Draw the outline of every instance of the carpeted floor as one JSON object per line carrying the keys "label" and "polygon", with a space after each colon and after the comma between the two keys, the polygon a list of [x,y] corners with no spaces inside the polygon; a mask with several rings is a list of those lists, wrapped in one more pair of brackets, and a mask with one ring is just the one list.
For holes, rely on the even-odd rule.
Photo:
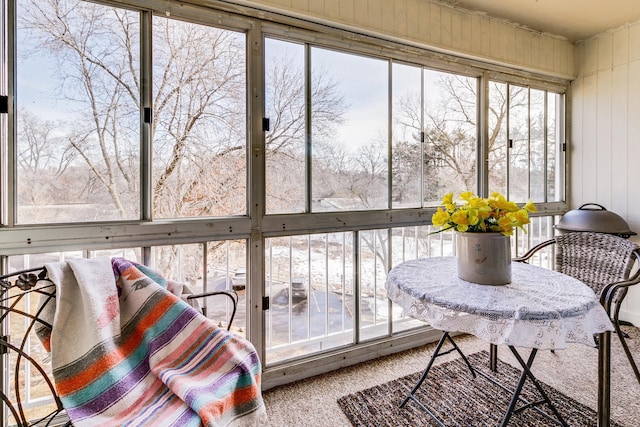
{"label": "carpeted floor", "polygon": [[[432,368],[423,384],[416,392],[415,397],[433,413],[447,426],[463,427],[484,425],[489,426],[499,425],[512,395],[480,375],[474,379],[463,360],[460,358]],[[338,404],[354,426],[361,427],[426,427],[439,425],[427,415],[416,403],[410,399],[403,409],[398,406],[420,378],[421,371],[389,382],[339,398]],[[597,423],[595,411],[543,383],[543,389],[566,423],[574,427],[595,427]],[[488,352],[483,351],[468,356],[474,369],[480,369],[497,382],[512,389],[517,383],[521,371],[507,364],[499,361],[497,373],[487,369],[489,357]],[[545,427],[554,423],[534,409],[526,409],[511,416],[509,427]],[[528,403],[537,401],[542,398],[531,381],[527,381],[521,395]],[[552,417],[551,408],[545,404],[537,407]],[[612,427],[620,425],[612,422]]]}
{"label": "carpeted floor", "polygon": [[[376,386],[423,370],[435,347],[433,343],[427,345],[285,385],[264,391],[263,395],[272,427],[352,427],[351,423],[338,405],[337,400],[343,396]],[[539,351],[532,369],[539,379],[580,403],[591,408],[597,408],[597,349],[574,343],[566,349],[554,353],[547,351]],[[614,336],[612,340],[611,418],[627,427],[640,426],[640,385],[636,379],[621,348],[618,338]],[[456,342],[467,355],[488,350],[486,342],[469,335],[455,337]],[[631,337],[627,341],[636,360],[640,364],[640,327],[624,327]],[[499,359],[516,367],[517,363],[507,349],[500,346]],[[456,359],[458,355],[453,353],[437,359],[435,366]]]}

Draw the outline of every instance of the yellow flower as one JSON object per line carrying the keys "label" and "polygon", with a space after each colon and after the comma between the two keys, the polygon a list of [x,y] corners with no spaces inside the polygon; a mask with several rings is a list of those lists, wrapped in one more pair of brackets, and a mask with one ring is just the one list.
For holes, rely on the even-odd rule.
{"label": "yellow flower", "polygon": [[460,198],[463,200],[468,201],[472,198],[475,197],[473,193],[469,191],[468,191],[460,194]]}
{"label": "yellow flower", "polygon": [[466,232],[468,229],[469,228],[468,225],[460,224],[458,224],[456,228],[458,232]]}
{"label": "yellow flower", "polygon": [[508,213],[502,217],[498,220],[498,224],[503,232],[508,229],[512,229],[514,222],[513,217],[512,215]]}
{"label": "yellow flower", "polygon": [[529,213],[538,211],[530,199],[522,208],[515,203],[506,199],[501,193],[493,192],[489,198],[481,198],[468,191],[459,193],[459,198],[464,202],[459,205],[453,199],[454,193],[447,193],[442,200],[443,206],[438,208],[432,217],[432,225],[441,229],[436,232],[452,229],[462,232],[500,232],[506,235],[512,235],[515,226],[526,232],[524,225],[530,224]]}
{"label": "yellow flower", "polygon": [[516,203],[509,201],[500,193],[494,192],[489,200],[489,203],[493,208],[508,212],[512,212],[516,211],[520,209]]}
{"label": "yellow flower", "polygon": [[528,212],[537,212],[537,208],[536,207],[531,199],[530,198],[524,206],[524,207],[522,208]]}
{"label": "yellow flower", "polygon": [[467,214],[468,218],[469,225],[476,225],[479,223],[478,210],[476,209],[469,209]]}
{"label": "yellow flower", "polygon": [[448,223],[450,222],[450,215],[445,211],[441,208],[437,208],[436,214],[435,212],[432,217],[432,222],[434,226],[439,227],[443,227]]}
{"label": "yellow flower", "polygon": [[520,226],[531,223],[528,216],[528,212],[525,208],[514,213],[515,220],[520,227],[523,228]]}
{"label": "yellow flower", "polygon": [[493,213],[493,209],[487,204],[487,205],[482,207],[478,209],[478,215],[480,219],[484,221],[485,220],[491,217],[492,213]]}
{"label": "yellow flower", "polygon": [[451,221],[458,225],[469,225],[469,221],[468,219],[467,212],[462,210],[458,210],[451,215]]}
{"label": "yellow flower", "polygon": [[456,210],[456,204],[453,200],[453,193],[448,193],[443,197],[442,202],[443,206],[445,207],[446,211],[450,213]]}

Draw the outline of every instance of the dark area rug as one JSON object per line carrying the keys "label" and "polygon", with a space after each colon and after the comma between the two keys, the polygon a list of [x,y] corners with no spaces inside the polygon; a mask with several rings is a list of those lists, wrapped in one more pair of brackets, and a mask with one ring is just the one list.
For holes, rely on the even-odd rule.
{"label": "dark area rug", "polygon": [[[416,397],[435,414],[447,426],[467,427],[472,426],[499,426],[509,403],[511,394],[479,375],[474,380],[462,359],[458,359],[432,367],[422,386],[416,393]],[[401,427],[438,426],[433,419],[411,400],[401,409],[399,405],[411,390],[420,377],[421,371],[399,379],[339,398],[338,404],[354,426]],[[541,382],[543,388],[569,426],[597,426],[596,411],[578,402]],[[521,372],[508,364],[499,361],[497,373],[491,372],[488,367],[488,352],[484,351],[468,356],[474,368],[479,369],[510,389],[514,388]],[[533,409],[527,409],[521,412],[513,414],[509,422],[510,427],[552,426],[556,424]],[[539,393],[531,381],[527,380],[521,396],[528,401],[540,400]],[[538,407],[548,414],[552,414],[547,404]],[[612,421],[611,426],[623,427],[622,425]],[[532,369],[535,375],[535,362]]]}

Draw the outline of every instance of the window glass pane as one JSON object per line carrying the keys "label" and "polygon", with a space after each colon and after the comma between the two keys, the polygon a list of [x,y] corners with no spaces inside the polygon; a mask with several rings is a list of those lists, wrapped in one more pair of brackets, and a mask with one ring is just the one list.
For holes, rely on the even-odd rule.
{"label": "window glass pane", "polygon": [[317,48],[312,48],[311,56],[312,74],[319,79],[312,82],[311,97],[328,97],[326,91],[331,88],[334,107],[328,109],[326,103],[312,101],[312,211],[380,209],[388,207],[388,91],[389,83],[388,62],[382,60]]}
{"label": "window glass pane", "polygon": [[421,141],[422,119],[421,112],[422,97],[421,68],[395,63],[393,65],[392,92],[393,96],[392,113],[392,208],[421,207],[422,147]]}
{"label": "window glass pane", "polygon": [[[186,286],[183,291],[186,294],[199,294],[207,292],[230,290],[235,290],[238,295],[237,311],[232,323],[232,331],[243,336],[246,330],[246,288],[249,284],[246,265],[246,241],[219,241],[207,242],[206,272],[204,268],[204,244],[190,244],[152,247],[152,260],[150,266],[158,271],[166,278]],[[230,298],[220,295],[197,299],[196,305],[206,316],[220,326],[226,328],[233,312]]]}
{"label": "window glass pane", "polygon": [[[529,198],[538,203],[560,200],[563,179],[556,173],[561,169],[561,142],[557,137],[563,135],[564,118],[559,116],[564,112],[562,107],[563,95],[550,93],[541,90],[495,82],[489,82],[489,192],[497,191],[509,196],[510,200],[523,204]],[[508,138],[506,131],[508,122],[509,131]],[[508,90],[509,106],[506,102]]]}
{"label": "window glass pane", "polygon": [[[454,255],[454,251],[453,232],[444,232],[432,234],[435,229],[431,226],[413,226],[395,228],[391,230],[392,233],[393,267],[403,262],[424,257],[437,256],[450,256]],[[425,327],[425,322],[414,319],[408,315],[402,307],[393,302],[392,306],[393,318],[393,332],[395,333],[419,327]]]}
{"label": "window glass pane", "polygon": [[270,307],[266,312],[265,329],[267,346],[266,363],[271,364],[285,359],[298,357],[353,343],[354,287],[353,245],[351,232],[312,235],[272,238],[266,239],[265,268],[265,295],[269,297]]}
{"label": "window glass pane", "polygon": [[386,290],[384,286],[387,274],[389,262],[388,255],[388,230],[360,231],[360,266],[359,270],[360,286],[360,340],[363,341],[388,335],[390,318],[389,313],[390,301],[387,297]]}
{"label": "window glass pane", "polygon": [[221,29],[154,16],[153,24],[153,88],[154,92],[153,143],[153,210],[155,218],[166,218],[241,215],[246,214],[246,45],[244,34]]}
{"label": "window glass pane", "polygon": [[509,151],[509,191],[508,198],[513,201],[518,202],[523,202],[527,200],[529,195],[528,189],[529,185],[529,169],[530,165],[529,156],[529,92],[527,88],[518,86],[509,85],[509,137],[511,147]]}
{"label": "window glass pane", "polygon": [[[267,214],[305,212],[306,179],[306,128],[307,124],[305,84],[305,52],[304,45],[269,39],[265,40],[265,112],[270,121],[270,129],[265,135],[266,181],[266,210]],[[313,97],[312,102],[323,102],[322,95]],[[316,81],[321,79],[321,76],[314,76]],[[323,84],[320,80],[317,84]]]}
{"label": "window glass pane", "polygon": [[17,172],[17,222],[21,224],[135,219],[139,217],[140,102],[139,97],[139,14],[84,1],[66,0],[55,1],[17,0]]}
{"label": "window glass pane", "polygon": [[[202,285],[202,292],[226,290],[234,290],[238,295],[237,311],[232,326],[232,331],[242,336],[246,335],[247,315],[247,290],[251,285],[247,262],[247,240],[229,240],[227,241],[213,241],[207,243],[207,267],[206,280]],[[219,296],[217,300],[209,299],[209,305],[205,305],[207,317],[215,320],[222,319],[228,319],[230,307],[226,301],[221,306]],[[198,293],[200,288],[199,283],[194,287]]]}
{"label": "window glass pane", "polygon": [[530,192],[528,196],[533,200],[539,202],[545,201],[545,183],[547,175],[545,132],[546,132],[545,95],[544,91],[531,89],[530,94],[530,162],[529,166],[530,182]]}
{"label": "window glass pane", "polygon": [[488,132],[488,156],[489,194],[496,191],[507,196],[507,179],[508,173],[507,158],[508,154],[507,125],[507,84],[490,81],[489,86]]}
{"label": "window glass pane", "polygon": [[477,100],[477,79],[431,70],[424,70],[424,95],[425,99],[424,124],[425,139],[424,148],[424,199],[427,204],[436,204],[440,202],[444,194],[451,192],[476,191],[477,126],[476,122]]}
{"label": "window glass pane", "polygon": [[560,104],[563,99],[563,95],[547,92],[547,169],[546,173],[547,179],[547,197],[546,201],[557,201],[561,200],[561,190],[562,182],[557,172],[559,170],[557,162],[560,162],[560,138],[563,133],[560,127],[564,122],[558,115],[563,110]]}
{"label": "window glass pane", "polygon": [[111,258],[115,257],[124,258],[138,263],[142,263],[142,252],[140,248],[128,248],[124,249],[111,249],[103,250],[89,251],[89,258],[95,258],[106,257]]}

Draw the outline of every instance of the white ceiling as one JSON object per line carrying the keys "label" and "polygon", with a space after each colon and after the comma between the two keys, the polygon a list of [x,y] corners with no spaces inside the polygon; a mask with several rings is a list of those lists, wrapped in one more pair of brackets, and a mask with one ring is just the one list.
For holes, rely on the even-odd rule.
{"label": "white ceiling", "polygon": [[619,27],[625,24],[640,20],[640,0],[439,0],[443,3],[469,10],[485,13],[490,16],[507,20],[524,26],[533,30],[562,36],[572,42],[583,40],[607,30]]}

